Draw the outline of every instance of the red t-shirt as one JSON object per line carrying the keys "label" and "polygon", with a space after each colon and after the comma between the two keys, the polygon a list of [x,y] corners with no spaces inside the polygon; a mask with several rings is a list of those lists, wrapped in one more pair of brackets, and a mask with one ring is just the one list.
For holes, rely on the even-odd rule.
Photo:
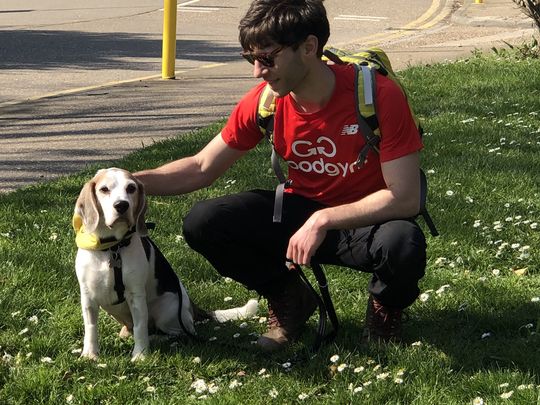
{"label": "red t-shirt", "polygon": [[[354,202],[374,192],[387,187],[382,175],[380,163],[392,160],[420,150],[422,142],[405,97],[394,82],[380,74],[376,75],[376,108],[381,134],[380,155],[370,150],[367,161],[360,170],[354,165],[365,142],[357,123],[357,105],[355,100],[354,67],[345,65],[330,65],[337,79],[332,97],[325,107],[314,113],[299,113],[291,96],[287,95],[276,100],[274,132],[274,142],[277,153],[288,163],[288,176],[293,182],[287,191],[333,206]],[[249,91],[236,106],[221,133],[226,145],[239,150],[252,149],[264,137],[257,125],[256,119],[259,96],[267,83],[263,82]]]}

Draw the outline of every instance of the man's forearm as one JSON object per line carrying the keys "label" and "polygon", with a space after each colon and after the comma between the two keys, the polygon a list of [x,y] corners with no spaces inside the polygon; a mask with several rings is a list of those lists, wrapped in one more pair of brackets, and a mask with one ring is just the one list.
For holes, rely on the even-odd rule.
{"label": "man's forearm", "polygon": [[405,218],[411,217],[418,214],[419,206],[419,202],[413,198],[397,198],[389,189],[382,189],[358,201],[348,204],[323,209],[313,214],[313,218],[317,227],[320,227],[325,230],[352,229],[384,222],[392,219]]}
{"label": "man's forearm", "polygon": [[211,184],[209,177],[204,175],[200,170],[193,157],[190,157],[169,163],[154,169],[140,171],[135,173],[136,178],[144,184],[146,194],[151,195],[177,195],[191,192],[207,186]]}

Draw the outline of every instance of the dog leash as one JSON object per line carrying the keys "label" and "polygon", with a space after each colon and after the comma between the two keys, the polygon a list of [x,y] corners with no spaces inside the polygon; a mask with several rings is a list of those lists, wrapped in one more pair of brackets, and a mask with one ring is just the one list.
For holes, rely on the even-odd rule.
{"label": "dog leash", "polygon": [[[319,320],[316,338],[311,350],[313,352],[317,352],[323,344],[327,344],[334,340],[339,329],[339,322],[330,294],[326,277],[322,267],[318,262],[312,260],[311,265],[312,270],[316,278],[319,287],[320,295],[315,290],[307,278],[300,265],[293,263],[292,264],[302,280],[307,286],[315,297],[319,310]],[[329,318],[333,326],[333,330],[327,333],[327,317]]]}

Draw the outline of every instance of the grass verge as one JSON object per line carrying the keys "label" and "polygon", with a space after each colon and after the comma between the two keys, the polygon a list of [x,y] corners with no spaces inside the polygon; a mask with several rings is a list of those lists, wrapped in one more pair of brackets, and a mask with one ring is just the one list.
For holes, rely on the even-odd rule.
{"label": "grass verge", "polygon": [[[527,404],[540,403],[540,204],[539,199],[540,143],[540,61],[477,56],[453,63],[411,68],[401,73],[416,111],[427,131],[422,159],[430,184],[429,207],[442,236],[428,239],[428,266],[420,298],[409,310],[409,321],[405,326],[405,345],[359,345],[368,276],[336,267],[327,267],[328,280],[342,327],[337,340],[308,361],[289,361],[306,353],[314,337],[315,316],[302,341],[286,352],[264,357],[252,346],[253,334],[261,332],[265,326],[256,319],[221,326],[200,324],[199,334],[210,341],[206,344],[185,340],[155,339],[148,360],[134,364],[128,360],[132,342],[117,338],[118,325],[102,312],[99,323],[102,354],[98,363],[79,360],[83,332],[77,283],[73,267],[75,251],[70,223],[73,206],[82,185],[97,168],[0,197],[0,378],[0,402],[11,404],[46,404],[193,403],[205,399],[211,403],[306,403],[427,404],[506,403]],[[274,188],[267,145],[260,145],[211,187],[185,196],[150,199],[148,219],[159,224],[152,236],[176,269],[193,298],[206,308],[240,305],[254,294],[219,277],[206,261],[188,249],[180,234],[182,218],[197,200],[257,187]],[[219,129],[219,125],[156,144],[114,163],[129,170],[146,168],[198,151]]]}

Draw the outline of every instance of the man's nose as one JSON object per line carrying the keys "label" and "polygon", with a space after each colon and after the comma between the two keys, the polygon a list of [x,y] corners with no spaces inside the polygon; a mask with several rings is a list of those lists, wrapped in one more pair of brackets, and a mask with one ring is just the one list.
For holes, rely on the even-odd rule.
{"label": "man's nose", "polygon": [[263,76],[263,72],[266,72],[268,69],[268,67],[267,67],[258,61],[256,59],[253,66],[253,76],[256,78],[262,78]]}

